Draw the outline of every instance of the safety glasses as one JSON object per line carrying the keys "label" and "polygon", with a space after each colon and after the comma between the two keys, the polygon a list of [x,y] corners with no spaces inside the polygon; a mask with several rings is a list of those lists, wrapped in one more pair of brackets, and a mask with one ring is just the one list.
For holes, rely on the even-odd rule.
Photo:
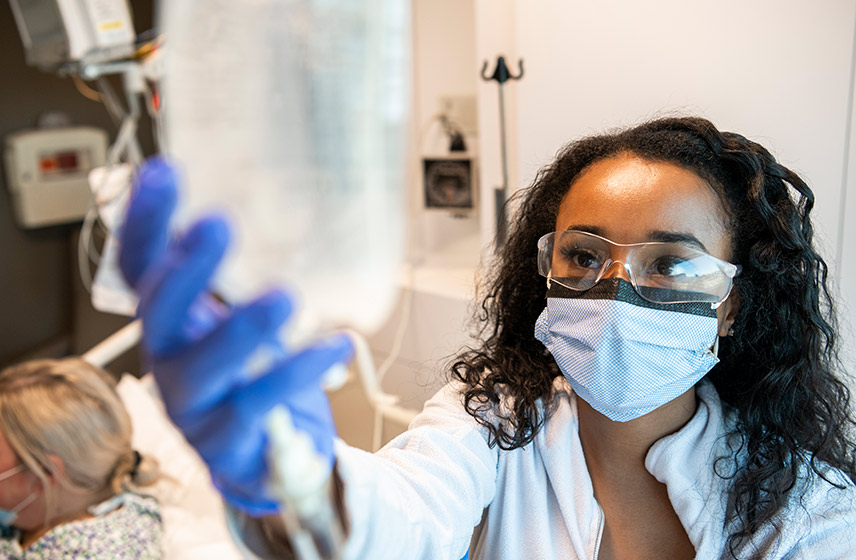
{"label": "safety glasses", "polygon": [[712,308],[716,308],[729,296],[734,280],[742,268],[680,243],[656,242],[621,244],[587,232],[567,230],[545,234],[538,242],[538,269],[540,274],[552,281],[572,290],[585,291],[597,284],[615,263],[622,263],[636,292],[643,298],[651,302],[665,304],[699,302],[710,303]]}

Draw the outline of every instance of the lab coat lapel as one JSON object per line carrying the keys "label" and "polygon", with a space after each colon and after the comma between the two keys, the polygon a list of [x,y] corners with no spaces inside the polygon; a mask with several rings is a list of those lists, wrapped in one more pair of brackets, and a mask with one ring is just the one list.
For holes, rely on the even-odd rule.
{"label": "lab coat lapel", "polygon": [[[714,473],[717,457],[728,456],[723,436],[726,432],[725,420],[719,398],[712,384],[703,381],[696,388],[699,401],[698,409],[692,419],[679,431],[656,442],[649,451],[645,463],[647,469],[657,480],[666,485],[668,495],[673,507],[696,550],[697,558],[718,558],[723,549],[726,538],[724,524],[728,482]],[[721,462],[720,467],[725,468],[728,462]]]}
{"label": "lab coat lapel", "polygon": [[576,398],[563,376],[554,381],[554,399],[567,400],[556,407],[553,415],[536,437],[537,443],[536,447],[541,453],[549,484],[553,493],[577,558],[594,558],[596,548],[602,522],[602,513],[594,497],[592,484],[588,471],[578,433],[578,412]]}

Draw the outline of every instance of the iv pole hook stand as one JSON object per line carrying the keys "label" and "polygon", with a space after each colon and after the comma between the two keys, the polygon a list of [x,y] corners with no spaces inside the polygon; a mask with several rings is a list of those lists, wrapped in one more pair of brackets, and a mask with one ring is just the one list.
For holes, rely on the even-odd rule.
{"label": "iv pole hook stand", "polygon": [[487,75],[488,61],[484,62],[481,72],[482,79],[486,81],[498,81],[500,128],[501,154],[503,181],[502,186],[495,189],[495,201],[497,224],[496,249],[498,250],[504,245],[507,231],[505,212],[505,205],[508,195],[509,186],[506,141],[505,119],[503,87],[508,80],[519,80],[524,76],[523,59],[518,61],[519,72],[516,76],[512,75],[503,56],[498,56],[496,66],[492,75]]}

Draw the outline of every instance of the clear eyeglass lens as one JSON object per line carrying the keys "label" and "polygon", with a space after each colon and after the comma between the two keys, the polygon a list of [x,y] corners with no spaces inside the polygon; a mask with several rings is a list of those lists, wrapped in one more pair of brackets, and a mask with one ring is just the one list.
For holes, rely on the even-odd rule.
{"label": "clear eyeglass lens", "polygon": [[621,262],[628,267],[638,293],[644,298],[657,303],[699,302],[717,303],[726,297],[730,290],[735,267],[701,251],[676,243],[663,243],[659,242],[621,245],[589,233],[573,231],[564,231],[545,235],[539,242],[539,272],[572,289],[583,291],[594,286],[603,270],[614,262]]}

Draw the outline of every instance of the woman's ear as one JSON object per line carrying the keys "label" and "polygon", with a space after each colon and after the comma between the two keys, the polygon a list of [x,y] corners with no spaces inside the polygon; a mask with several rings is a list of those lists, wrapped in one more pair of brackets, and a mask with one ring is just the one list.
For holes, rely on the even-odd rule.
{"label": "woman's ear", "polygon": [[729,296],[717,310],[718,321],[719,325],[718,330],[719,337],[731,336],[733,332],[731,329],[736,319],[740,304],[738,290],[732,290]]}
{"label": "woman's ear", "polygon": [[48,458],[47,464],[43,465],[46,474],[51,486],[57,486],[65,477],[65,467],[61,458],[55,455],[50,455]]}

